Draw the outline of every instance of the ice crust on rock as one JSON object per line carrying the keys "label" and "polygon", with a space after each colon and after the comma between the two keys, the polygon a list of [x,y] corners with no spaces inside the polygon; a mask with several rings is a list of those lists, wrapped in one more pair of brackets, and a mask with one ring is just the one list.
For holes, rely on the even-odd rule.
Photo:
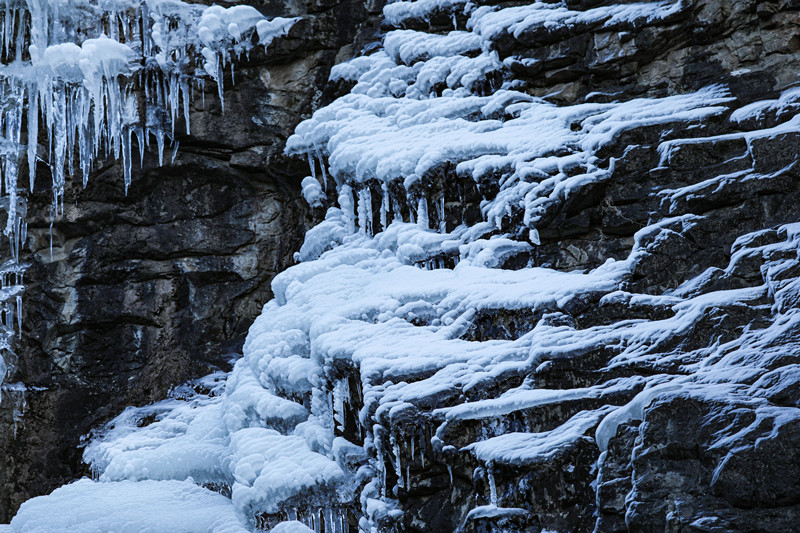
{"label": "ice crust on rock", "polygon": [[[384,19],[397,28],[386,34],[383,48],[335,67],[331,77],[356,81],[354,89],[302,122],[288,142],[287,151],[310,161],[311,175],[302,181],[303,195],[312,206],[327,209],[324,221],[308,232],[296,265],[273,278],[273,295],[249,331],[242,355],[230,373],[214,377],[203,394],[180,392],[153,406],[126,410],[86,447],[85,457],[96,472],[99,483],[79,482],[34,502],[43,509],[60,506],[72,492],[90,494],[99,486],[134,487],[133,481],[215,484],[230,493],[230,506],[250,528],[275,526],[273,531],[344,530],[343,521],[317,517],[355,508],[363,531],[380,531],[380,522],[403,515],[396,495],[414,482],[410,470],[434,460],[447,468],[453,454],[469,454],[492,476],[491,465],[529,465],[553,460],[580,444],[605,450],[621,425],[645,418],[648,406],[662,398],[680,396],[741,401],[758,407],[759,420],[796,418],[796,408],[769,406],[763,398],[780,384],[781,375],[767,370],[782,350],[782,338],[800,324],[797,280],[787,274],[800,257],[800,225],[790,224],[740,236],[731,246],[729,267],[693,275],[676,288],[657,294],[636,293],[628,284],[655,244],[686,233],[707,220],[705,215],[682,212],[674,206],[709,183],[652,192],[670,202],[634,235],[628,256],[585,270],[564,271],[536,265],[530,254],[543,244],[538,232],[549,211],[614,174],[616,160],[597,155],[630,129],[655,126],[692,128],[725,114],[733,99],[722,85],[675,96],[561,106],[527,95],[495,74],[505,68],[491,44],[500,32],[516,36],[536,25],[595,24],[617,29],[641,20],[658,22],[682,10],[685,2],[632,3],[573,12],[558,4],[536,2],[529,6],[480,8],[462,2],[423,0],[387,4]],[[604,350],[612,354],[604,369],[677,368],[619,377],[588,386],[564,389],[533,386],[532,379],[509,380],[507,376],[529,376],[560,359],[580,358]],[[737,306],[769,312],[763,323],[729,339],[686,349],[669,345],[676,338],[689,337],[711,309]],[[574,301],[597,305],[664,308],[665,314],[578,327],[569,317]],[[202,40],[207,50],[253,26],[252,11],[207,11]],[[496,192],[480,197],[481,220],[448,227],[445,205],[460,202],[459,187],[489,182]],[[588,405],[548,429],[513,428],[511,417],[543,407],[570,403]],[[482,316],[523,310],[530,318],[518,334],[478,340],[473,329]],[[434,35],[397,27],[438,10],[470,15],[469,29]],[[759,260],[761,278],[751,286],[722,290],[708,289],[713,276],[735,276],[739,265]],[[503,507],[493,477],[487,505],[475,505],[470,518],[525,514],[524,510]],[[740,122],[789,105],[796,98],[790,90],[782,98],[748,106],[726,118]],[[669,166],[679,147],[711,141],[715,138],[695,136],[661,142],[662,167]],[[774,128],[733,134],[746,140],[798,130],[794,118]],[[754,171],[724,175],[726,182],[772,178]],[[743,435],[720,436],[718,447],[734,449]],[[503,268],[516,257],[525,258],[522,269]]]}

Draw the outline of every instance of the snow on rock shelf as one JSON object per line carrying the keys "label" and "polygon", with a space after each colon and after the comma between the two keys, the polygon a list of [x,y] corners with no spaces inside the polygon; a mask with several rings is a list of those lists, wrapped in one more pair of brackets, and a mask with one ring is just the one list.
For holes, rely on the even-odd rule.
{"label": "snow on rock shelf", "polygon": [[[536,54],[574,35],[590,33],[595,40],[669,33],[704,3],[687,1],[611,4],[588,8],[581,2],[481,6],[462,2],[417,0],[385,6],[383,46],[337,66],[331,78],[353,88],[300,124],[285,149],[310,163],[302,194],[312,206],[327,208],[325,219],[308,233],[295,265],[273,279],[274,299],[265,304],[232,371],[182,387],[161,403],[124,411],[86,445],[85,457],[97,481],[82,480],[24,505],[10,530],[24,532],[32,513],[103,511],[104,528],[116,529],[136,519],[147,525],[152,509],[92,501],[98,487],[131,492],[131,501],[174,483],[170,515],[207,501],[236,527],[277,531],[643,531],[658,530],[737,531],[767,524],[772,531],[789,530],[800,515],[800,401],[796,360],[800,349],[800,177],[797,173],[798,119],[794,87],[766,95],[743,92],[736,73],[679,91],[600,98],[590,92],[568,104],[539,94],[517,67],[541,61]],[[238,11],[209,8],[197,22],[207,71],[214,77],[239,33],[256,29],[261,43],[276,22],[256,21]],[[622,47],[613,61],[629,60]]]}

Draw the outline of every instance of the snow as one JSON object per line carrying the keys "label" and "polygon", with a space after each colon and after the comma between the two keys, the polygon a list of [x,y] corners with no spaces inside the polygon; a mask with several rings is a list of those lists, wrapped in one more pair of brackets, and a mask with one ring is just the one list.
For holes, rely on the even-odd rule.
{"label": "snow", "polygon": [[664,20],[686,9],[690,5],[682,0],[674,1],[617,4],[579,11],[574,11],[556,3],[534,2],[528,5],[497,10],[487,7],[477,9],[472,15],[469,24],[475,32],[489,40],[497,39],[501,33],[507,33],[518,39],[529,33],[539,29],[558,30],[568,29],[575,26],[600,25],[608,29],[622,29],[626,25],[630,26]]}
{"label": "snow", "polygon": [[[533,389],[513,389],[497,398],[473,402],[464,403],[454,407],[442,409],[440,412],[445,415],[447,420],[472,419],[478,419],[501,416],[518,410],[527,409],[540,406],[590,398],[596,398],[622,391],[632,390],[645,381],[638,377],[617,379],[610,384],[594,387],[563,390]],[[561,432],[568,432],[567,428],[562,428]]]}
{"label": "snow", "polygon": [[800,127],[800,116],[795,116],[790,119],[773,127],[751,131],[738,132],[714,136],[683,139],[677,139],[663,142],[659,146],[659,152],[661,156],[660,166],[665,166],[669,164],[673,156],[682,146],[689,145],[736,140],[742,140],[746,145],[749,154],[753,140],[774,138],[782,134],[795,133]]}
{"label": "snow", "polygon": [[[401,251],[404,236],[440,235],[432,230],[421,231],[416,224],[396,222],[373,238],[351,229],[341,244],[277,276],[272,286],[277,299],[268,303],[250,330],[243,355],[232,373],[219,383],[216,396],[163,405],[164,414],[143,429],[115,421],[115,428],[87,448],[86,457],[100,470],[100,480],[181,478],[229,480],[234,508],[243,516],[280,511],[282,505],[299,497],[326,503],[348,498],[348,475],[336,459],[353,445],[333,440],[332,421],[350,395],[345,387],[334,400],[325,399],[324,375],[336,361],[349,361],[359,368],[366,412],[391,419],[442,394],[469,390],[510,370],[530,368],[547,357],[587,352],[607,346],[621,346],[612,364],[626,364],[649,357],[655,347],[672,335],[688,331],[710,307],[750,301],[764,294],[763,286],[682,297],[682,288],[665,295],[635,295],[618,290],[641,248],[635,248],[630,261],[610,262],[590,272],[559,272],[539,267],[513,271],[471,265],[466,259],[451,269],[428,270],[407,264]],[[613,402],[610,406],[581,412],[552,430],[530,433],[485,433],[482,439],[462,449],[485,463],[525,464],[548,460],[593,434],[601,451],[622,423],[643,418],[647,405],[668,394],[703,394],[715,397],[743,394],[741,383],[753,380],[758,371],[736,359],[797,321],[796,312],[764,331],[754,331],[725,345],[702,348],[700,360],[687,353],[686,374],[623,378],[583,389],[554,390],[530,388],[524,384],[492,398],[459,404],[431,413],[444,422],[436,434],[445,439],[448,425],[458,420],[486,420],[542,405],[576,401]],[[547,317],[579,293],[604,293],[603,301],[672,307],[676,315],[660,320],[634,320],[580,330],[547,322]],[[530,332],[517,339],[477,342],[461,339],[475,314],[484,309],[550,309]],[[775,231],[782,240],[752,248],[760,240],[749,237],[738,240],[732,264],[745,254],[767,254],[779,250],[796,250],[799,231],[792,224]],[[664,220],[638,233],[640,246],[675,224],[693,224],[692,216]],[[301,405],[275,396],[311,397],[311,411],[301,414]],[[206,466],[189,463],[178,469],[179,457],[205,458]],[[398,447],[394,461],[399,472],[407,460]],[[635,390],[643,390],[620,406],[620,398]],[[430,240],[425,246],[442,246],[439,238]]]}
{"label": "snow", "polygon": [[243,533],[249,531],[239,520],[229,500],[223,496],[202,488],[189,481],[155,481],[98,483],[85,478],[55,490],[51,495],[32,499],[23,504],[7,530],[20,533],[30,532],[43,533],[69,531],[79,533],[92,533],[101,531],[130,532],[145,532],[206,531],[216,533]]}
{"label": "snow", "polygon": [[411,65],[416,62],[434,57],[451,57],[471,52],[477,52],[481,50],[482,42],[481,38],[472,32],[462,31],[453,31],[446,35],[439,35],[409,30],[395,30],[387,34],[384,39],[384,48],[389,57],[399,64]]}
{"label": "snow", "polygon": [[383,13],[385,21],[392,26],[402,26],[407,22],[413,19],[417,19],[428,20],[433,13],[438,12],[465,12],[469,7],[469,2],[466,0],[416,0],[412,1],[402,1],[390,3],[384,7]]}
{"label": "snow", "polygon": [[326,197],[321,186],[316,178],[310,176],[303,179],[301,183],[302,193],[304,198],[309,205],[313,207],[321,207]]}
{"label": "snow", "polygon": [[[499,89],[489,96],[477,96],[467,91],[475,82],[475,68],[468,69],[469,75],[457,72],[458,61],[443,61],[441,56],[409,66],[395,63],[386,52],[378,52],[369,57],[374,64],[361,74],[352,92],[315,113],[311,119],[301,123],[287,143],[287,152],[308,155],[322,147],[327,157],[327,171],[336,183],[361,188],[372,179],[387,184],[400,181],[411,205],[421,205],[415,212],[430,212],[434,198],[420,197],[421,184],[430,182],[442,166],[455,164],[459,178],[480,181],[483,177],[503,172],[500,194],[482,207],[485,217],[499,230],[516,205],[523,204],[525,225],[533,227],[547,209],[587,183],[604,180],[610,169],[595,167],[594,151],[618,137],[625,130],[657,124],[700,121],[725,110],[719,105],[731,100],[723,87],[710,87],[695,93],[659,99],[639,99],[616,104],[585,104],[562,108],[513,90]],[[445,80],[449,88],[439,97],[430,97],[429,88],[422,92],[418,86],[424,80],[426,88]],[[394,55],[412,54],[401,47],[395,33],[385,38],[395,45]],[[472,64],[493,60],[493,53],[483,53],[475,58],[460,58]],[[441,38],[453,39],[458,47],[465,38],[460,31]],[[586,170],[568,177],[564,172],[579,166]],[[554,156],[564,147],[572,147],[568,155]],[[367,67],[360,67],[346,74],[356,75]],[[367,223],[359,213],[356,218],[362,227]],[[383,205],[393,206],[397,199],[389,198]]]}
{"label": "snow", "polygon": [[255,512],[277,513],[284,502],[300,495],[310,499],[312,490],[326,489],[344,481],[344,475],[340,467],[332,460],[310,450],[304,437],[280,435],[277,431],[261,428],[246,428],[238,431],[231,436],[231,467],[235,480],[232,491],[232,502],[245,517]]}
{"label": "snow", "polygon": [[800,95],[800,87],[793,87],[782,92],[778,99],[757,101],[733,111],[730,116],[730,120],[741,124],[752,119],[762,119],[768,113],[772,113],[779,114],[788,111],[797,106]]}
{"label": "snow", "polygon": [[519,508],[506,508],[498,507],[495,505],[487,505],[473,508],[468,515],[467,520],[482,518],[511,517],[516,516],[523,516],[528,514],[527,510]]}
{"label": "snow", "polygon": [[314,531],[302,523],[298,521],[290,521],[288,522],[282,522],[273,528],[271,529],[271,533],[311,533]]}
{"label": "snow", "polygon": [[289,29],[299,18],[290,19],[278,17],[268,21],[255,7],[244,5],[236,5],[226,8],[216,5],[212,5],[203,11],[197,23],[197,36],[202,47],[199,52],[205,59],[203,67],[206,72],[215,79],[221,92],[222,82],[222,70],[232,59],[248,52],[252,49],[252,35],[256,34],[260,45],[267,47],[277,37],[285,35]]}
{"label": "snow", "polygon": [[[180,390],[176,393],[187,397],[169,399],[145,408],[129,408],[109,424],[107,431],[88,446],[84,457],[99,474],[101,482],[180,479],[203,483],[220,483],[231,485],[231,503],[242,517],[252,516],[257,512],[276,512],[283,502],[302,494],[307,497],[322,485],[324,494],[319,500],[330,501],[344,481],[342,470],[333,459],[312,450],[310,441],[326,443],[327,433],[314,422],[308,422],[308,413],[301,405],[273,395],[259,385],[250,369],[241,360],[225,382],[215,383],[212,396],[199,395]],[[154,416],[155,421],[141,428],[141,420]],[[286,435],[280,431],[293,431],[299,435]],[[257,427],[264,423],[277,429]]]}
{"label": "snow", "polygon": [[549,432],[535,433],[508,433],[471,444],[465,448],[473,453],[477,459],[483,463],[508,464],[521,466],[532,463],[552,461],[559,453],[571,447],[591,429],[596,426],[599,420],[609,409],[594,411],[584,411],[576,415],[564,424]]}

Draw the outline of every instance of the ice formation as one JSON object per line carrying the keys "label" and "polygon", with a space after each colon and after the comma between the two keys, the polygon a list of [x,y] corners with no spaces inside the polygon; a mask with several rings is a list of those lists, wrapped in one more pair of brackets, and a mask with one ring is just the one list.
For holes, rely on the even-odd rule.
{"label": "ice formation", "polygon": [[[26,531],[51,510],[90,499],[99,486],[124,491],[133,502],[172,482],[187,506],[230,504],[220,516],[237,516],[246,527],[279,531],[379,531],[385,521],[401,517],[397,496],[415,483],[414,473],[434,461],[444,469],[458,453],[474,458],[488,481],[487,505],[476,505],[469,516],[525,513],[504,505],[492,468],[547,461],[584,441],[604,451],[621,424],[642,418],[644,409],[659,396],[678,394],[741,399],[759,405],[759,417],[797,416],[762,400],[772,381],[764,372],[786,332],[798,326],[797,283],[787,272],[800,253],[800,225],[790,224],[742,236],[733,245],[729,267],[723,271],[705,272],[662,294],[629,293],[625,284],[654,242],[691,230],[704,216],[683,211],[684,201],[719,183],[697,183],[653,193],[664,198],[663,212],[635,234],[629,255],[588,270],[560,271],[542,265],[514,270],[501,267],[540,245],[538,230],[551,212],[590,185],[609,178],[616,162],[596,155],[629,129],[678,123],[696,126],[709,119],[738,121],[793,104],[797,92],[744,108],[725,119],[731,97],[724,86],[712,86],[678,96],[559,106],[520,92],[501,75],[505,66],[491,46],[492,39],[537,25],[599,23],[611,28],[675,14],[685,2],[634,3],[577,13],[550,2],[499,9],[439,0],[389,3],[383,13],[395,27],[445,9],[470,16],[467,29],[438,36],[399,27],[385,35],[382,49],[338,66],[331,76],[355,81],[354,89],[302,123],[286,145],[289,152],[309,160],[312,174],[302,182],[304,198],[314,206],[327,205],[326,189],[335,188],[338,198],[321,224],[308,232],[296,264],[272,282],[274,296],[251,327],[242,356],[228,375],[214,375],[160,403],[124,411],[85,450],[97,481],[82,480],[24,505],[9,530]],[[505,378],[548,366],[556,358],[577,357],[602,350],[614,350],[609,369],[652,361],[680,367],[680,372],[625,375],[578,389],[540,388]],[[671,339],[691,331],[710,308],[738,304],[771,311],[763,326],[739,336],[679,352],[669,349]],[[219,44],[255,27],[263,44],[265,24],[233,10],[208,9],[197,24],[207,71],[216,78],[226,57]],[[569,319],[569,305],[582,299],[600,306],[626,305],[665,309],[664,317],[632,319],[580,328]],[[529,311],[529,328],[510,338],[475,339],[473,324],[481,317],[500,311]],[[530,408],[587,400],[597,408],[573,413],[548,430],[525,427],[515,415]],[[734,275],[742,261],[762,261],[763,280],[735,290],[709,290],[708,279]],[[479,219],[449,226],[447,210],[462,203],[475,184],[485,185]],[[118,144],[125,158],[128,122],[98,132],[88,153]],[[107,80],[128,68],[122,43],[96,76],[98,91],[111,91]],[[706,137],[666,140],[660,145],[665,167],[682,144],[708,142]],[[105,114],[127,110],[127,90],[114,89]],[[160,74],[182,86],[179,60]],[[771,179],[752,170],[715,180]],[[169,105],[184,89],[162,96],[157,84],[149,92]],[[777,133],[765,129],[740,134],[748,140]],[[230,497],[214,496],[190,483],[210,487]],[[213,531],[218,517],[209,517],[202,527]],[[45,114],[48,128],[64,119]],[[777,128],[797,131],[795,119]]]}
{"label": "ice formation", "polygon": [[[2,45],[0,56],[0,90],[4,103],[0,116],[1,143],[0,160],[2,206],[7,215],[4,233],[10,241],[10,259],[0,267],[3,319],[0,352],[10,350],[9,340],[15,329],[15,317],[19,317],[24,268],[18,253],[26,238],[26,201],[18,181],[20,174],[28,173],[28,187],[33,190],[38,161],[49,165],[53,198],[50,216],[56,218],[62,211],[66,176],[81,175],[84,187],[95,164],[109,158],[122,159],[125,190],[129,188],[136,146],[141,160],[148,145],[154,143],[161,163],[166,142],[176,142],[176,127],[190,133],[190,105],[193,93],[209,76],[218,82],[222,98],[221,69],[257,45],[268,46],[276,36],[283,35],[296,19],[268,19],[251,6],[210,7],[171,0],[5,0],[0,5],[0,29]],[[0,366],[0,384],[7,371],[3,362]]]}

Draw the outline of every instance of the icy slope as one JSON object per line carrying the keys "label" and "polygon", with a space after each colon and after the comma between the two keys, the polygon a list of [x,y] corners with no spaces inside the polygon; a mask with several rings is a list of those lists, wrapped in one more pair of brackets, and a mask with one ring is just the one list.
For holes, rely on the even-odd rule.
{"label": "icy slope", "polygon": [[[683,1],[587,6],[583,3],[492,6],[422,0],[392,3],[383,10],[389,30],[378,50],[340,65],[332,76],[353,89],[299,126],[286,148],[312,164],[302,190],[309,203],[327,208],[325,220],[308,233],[295,266],[280,274],[233,370],[184,387],[162,403],[124,411],[85,448],[97,481],[82,480],[24,505],[9,528],[25,532],[37,517],[106,485],[135,501],[167,483],[192,482],[228,497],[226,510],[252,530],[299,531],[305,526],[318,531],[653,531],[684,528],[697,531],[789,530],[800,513],[797,462],[800,416],[796,360],[800,344],[800,243],[796,89],[759,99],[739,87],[744,72],[678,94],[601,98],[585,95],[569,105],[538,96],[515,68],[534,65],[543,48],[587,32],[596,40],[628,32],[650,36],[692,18],[706,4]],[[82,505],[52,521],[48,526],[80,529]],[[173,509],[186,512],[214,496],[200,489]],[[149,509],[143,506],[120,519],[147,524]],[[123,515],[120,504],[108,502],[108,519]],[[215,530],[212,518],[188,530]]]}

